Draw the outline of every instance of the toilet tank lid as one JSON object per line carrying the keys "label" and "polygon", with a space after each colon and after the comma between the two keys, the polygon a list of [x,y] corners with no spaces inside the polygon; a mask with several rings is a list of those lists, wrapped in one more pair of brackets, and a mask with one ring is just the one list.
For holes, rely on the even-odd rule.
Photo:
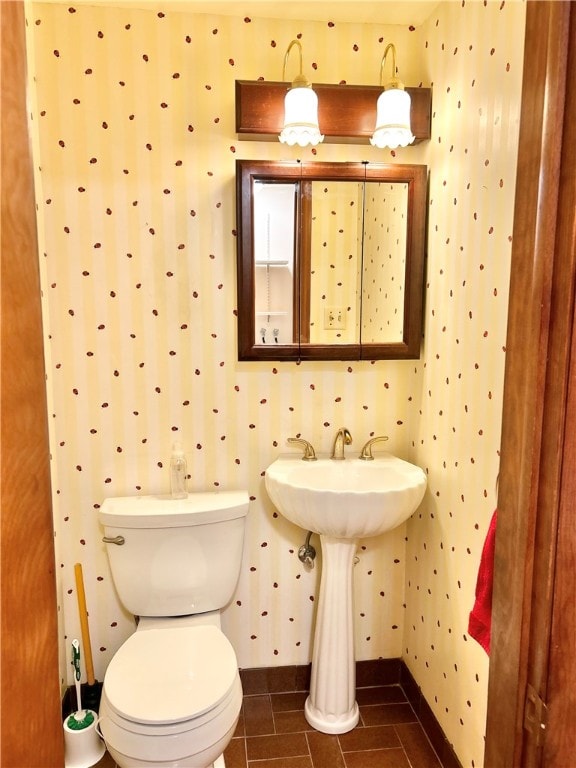
{"label": "toilet tank lid", "polygon": [[114,497],[105,499],[98,513],[99,520],[104,526],[126,528],[151,528],[182,527],[230,520],[246,516],[248,511],[249,499],[247,491],[216,491],[208,492],[189,493],[186,498],[174,499],[167,495],[157,495]]}

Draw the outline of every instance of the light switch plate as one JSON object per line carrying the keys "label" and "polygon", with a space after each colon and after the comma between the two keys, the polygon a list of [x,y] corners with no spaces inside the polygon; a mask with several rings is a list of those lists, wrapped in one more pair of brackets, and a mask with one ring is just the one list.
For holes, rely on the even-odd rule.
{"label": "light switch plate", "polygon": [[324,330],[343,330],[346,326],[346,315],[345,310],[341,307],[328,307],[324,309]]}

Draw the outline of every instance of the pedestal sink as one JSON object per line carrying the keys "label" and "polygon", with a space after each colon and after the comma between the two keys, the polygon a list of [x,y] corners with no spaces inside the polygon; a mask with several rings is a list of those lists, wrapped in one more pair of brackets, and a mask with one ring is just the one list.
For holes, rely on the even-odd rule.
{"label": "pedestal sink", "polygon": [[320,535],[323,557],[323,567],[313,646],[311,690],[305,705],[306,720],[317,730],[331,734],[345,733],[355,727],[359,718],[358,706],[355,700],[355,664],[353,634],[353,566],[358,540],[379,535],[400,525],[410,517],[422,501],[426,486],[426,476],[422,469],[387,453],[382,453],[370,462],[354,458],[338,461],[322,457],[315,461],[302,461],[300,455],[291,454],[280,456],[266,469],[265,482],[269,496],[282,515],[295,524]]}

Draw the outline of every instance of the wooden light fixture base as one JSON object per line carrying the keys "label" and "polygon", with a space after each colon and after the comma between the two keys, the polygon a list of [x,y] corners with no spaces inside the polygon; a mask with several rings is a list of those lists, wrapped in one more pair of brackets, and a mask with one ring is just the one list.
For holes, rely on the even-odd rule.
{"label": "wooden light fixture base", "polygon": [[[379,86],[312,84],[319,101],[319,125],[327,143],[348,143],[367,144],[375,129],[377,99],[383,89]],[[236,131],[240,140],[277,140],[282,128],[284,109],[284,97],[291,84],[282,82],[236,80]],[[430,88],[405,88],[411,97],[411,127],[415,138],[414,145],[431,137],[431,112],[432,92]]]}

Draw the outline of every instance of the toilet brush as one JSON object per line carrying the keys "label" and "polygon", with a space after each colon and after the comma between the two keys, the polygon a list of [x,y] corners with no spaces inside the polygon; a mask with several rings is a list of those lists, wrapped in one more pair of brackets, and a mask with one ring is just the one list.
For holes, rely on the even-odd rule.
{"label": "toilet brush", "polygon": [[97,712],[99,709],[102,691],[102,683],[95,680],[87,608],[82,568],[81,563],[76,563],[74,567],[77,594],[82,646],[83,652],[83,657],[87,681],[82,684],[84,705],[90,710]]}
{"label": "toilet brush", "polygon": [[72,641],[72,664],[74,668],[75,686],[77,702],[77,711],[72,714],[68,719],[66,725],[72,730],[81,730],[90,726],[94,721],[94,712],[82,709],[80,678],[81,680],[80,659],[80,642],[76,639]]}

